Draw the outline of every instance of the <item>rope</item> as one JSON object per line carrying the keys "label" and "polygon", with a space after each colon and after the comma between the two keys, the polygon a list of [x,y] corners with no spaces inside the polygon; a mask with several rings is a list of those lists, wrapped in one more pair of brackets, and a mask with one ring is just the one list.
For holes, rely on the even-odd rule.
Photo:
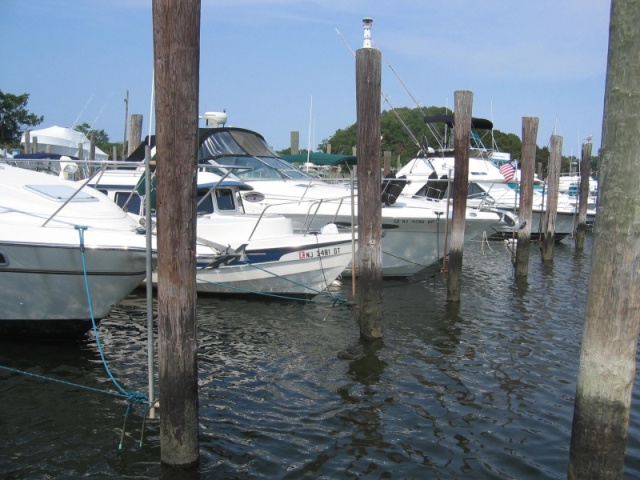
{"label": "rope", "polygon": [[347,299],[339,295],[334,295],[325,291],[319,291],[272,272],[257,265],[246,261],[239,261],[248,266],[252,267],[279,278],[281,278],[291,283],[305,288],[316,295],[324,297],[328,297],[332,301],[319,301],[312,299],[308,299],[283,295],[275,294],[253,290],[226,284],[199,279],[204,283],[205,283],[225,288],[239,292],[265,296],[275,298],[294,301],[300,301],[308,303],[323,304],[332,304],[330,305],[340,304],[350,306],[351,302]]}
{"label": "rope", "polygon": [[[10,372],[28,376],[35,378],[90,391],[119,397],[125,399],[127,403],[122,433],[118,448],[122,449],[125,432],[126,421],[133,406],[141,404],[147,404],[148,411],[148,400],[145,394],[138,392],[128,392],[116,381],[109,368],[106,361],[100,340],[95,319],[88,282],[88,278],[85,255],[84,232],[89,227],[85,226],[76,226],[74,227],[79,233],[81,258],[82,262],[85,291],[87,298],[93,331],[95,335],[96,341],[105,370],[116,387],[118,392],[103,390],[92,387],[85,386],[75,383],[4,366],[0,364],[0,370],[4,370]],[[140,447],[142,444],[144,432],[141,432]],[[144,419],[143,421],[143,431],[144,429]]]}
{"label": "rope", "polygon": [[108,366],[103,350],[96,324],[88,281],[85,255],[84,236],[84,231],[88,228],[85,226],[75,226],[75,229],[79,231],[81,256],[85,288],[93,330],[96,339],[96,343],[106,372],[115,386],[127,399],[129,403],[142,403],[146,401],[146,395],[141,393],[133,392],[128,392],[120,385],[112,374]]}

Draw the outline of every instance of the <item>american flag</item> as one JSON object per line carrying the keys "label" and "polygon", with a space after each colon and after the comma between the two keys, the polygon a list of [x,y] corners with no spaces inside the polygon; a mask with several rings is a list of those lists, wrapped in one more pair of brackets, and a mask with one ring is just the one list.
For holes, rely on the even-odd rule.
{"label": "american flag", "polygon": [[514,177],[516,171],[517,165],[516,161],[512,161],[512,162],[502,164],[499,168],[500,172],[503,176],[504,177],[506,182],[507,182],[511,181]]}

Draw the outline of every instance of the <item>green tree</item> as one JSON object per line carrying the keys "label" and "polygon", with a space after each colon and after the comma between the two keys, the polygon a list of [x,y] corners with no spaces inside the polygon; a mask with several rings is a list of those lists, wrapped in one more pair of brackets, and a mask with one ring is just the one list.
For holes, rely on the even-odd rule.
{"label": "green tree", "polygon": [[38,116],[29,112],[26,107],[29,98],[29,94],[16,95],[4,92],[0,90],[0,144],[11,147],[18,147],[20,143],[21,133],[28,127],[33,127],[39,125],[43,120],[43,116]]}
{"label": "green tree", "polygon": [[95,137],[95,143],[97,147],[107,154],[111,155],[114,146],[116,147],[118,152],[122,152],[122,143],[113,143],[109,142],[109,137],[107,133],[103,130],[91,129],[91,125],[84,123],[74,127],[74,130],[83,133],[89,140],[93,134]]}

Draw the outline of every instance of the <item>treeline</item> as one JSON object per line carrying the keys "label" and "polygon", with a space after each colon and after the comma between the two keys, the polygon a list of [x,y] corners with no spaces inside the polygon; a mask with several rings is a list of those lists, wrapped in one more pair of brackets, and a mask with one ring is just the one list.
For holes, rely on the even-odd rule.
{"label": "treeline", "polygon": [[[390,110],[386,110],[381,113],[381,131],[382,135],[381,146],[382,151],[390,151],[395,162],[398,157],[403,165],[413,158],[421,151],[425,151],[429,148],[439,150],[453,147],[453,138],[451,130],[443,123],[425,123],[425,118],[442,115],[453,115],[452,111],[444,107],[431,106],[424,108],[415,108],[403,107]],[[510,154],[512,159],[521,159],[522,145],[520,136],[512,133],[505,133],[497,129],[491,130],[473,130],[472,141],[480,142],[487,148]],[[356,144],[357,129],[355,123],[343,129],[339,129],[329,138],[323,140],[318,146],[318,150],[326,152],[329,145],[332,153],[351,155]],[[543,174],[546,174],[549,157],[549,147],[537,147],[536,162],[542,165]],[[579,157],[572,156],[562,157],[562,172],[576,170],[575,163],[580,161]],[[591,160],[591,171],[597,173],[597,157],[593,156]]]}

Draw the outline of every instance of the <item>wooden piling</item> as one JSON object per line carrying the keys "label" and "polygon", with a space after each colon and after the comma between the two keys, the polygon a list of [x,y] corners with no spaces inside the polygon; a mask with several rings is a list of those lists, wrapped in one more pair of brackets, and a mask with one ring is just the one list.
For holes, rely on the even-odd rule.
{"label": "wooden piling", "polygon": [[640,0],[612,0],[611,7],[603,131],[599,173],[598,217],[594,233],[594,242],[574,411],[568,474],[570,480],[590,478],[623,479],[625,449],[628,433],[632,392],[635,378],[637,345],[640,328],[640,289],[639,285],[640,245],[640,156],[640,118],[637,114],[640,110],[640,62],[636,61],[640,55]]}
{"label": "wooden piling", "polygon": [[592,143],[586,143],[582,145],[580,172],[581,172],[579,191],[578,193],[579,197],[575,242],[576,249],[581,250],[584,248],[584,244],[587,225],[587,204],[589,197],[590,189],[589,187],[591,171],[590,166],[592,147]]}
{"label": "wooden piling", "polygon": [[128,145],[127,156],[131,155],[141,143],[142,133],[143,119],[143,115],[139,114],[131,114],[129,122],[129,133],[127,145]]}
{"label": "wooden piling", "polygon": [[515,276],[527,276],[528,272],[532,222],[532,209],[536,155],[537,135],[539,120],[537,117],[523,117],[522,126],[522,155],[520,167],[520,188],[518,218],[519,222],[517,234],[517,243],[515,261]]}
{"label": "wooden piling", "polygon": [[464,237],[468,188],[470,139],[473,94],[469,91],[455,91],[454,96],[455,107],[454,114],[454,148],[455,168],[453,180],[453,202],[452,225],[449,249],[449,259],[447,275],[447,301],[454,302],[460,301],[462,276],[462,268]]}
{"label": "wooden piling", "polygon": [[383,318],[381,241],[382,224],[381,203],[380,137],[381,95],[381,52],[376,48],[364,47],[356,51],[357,150],[358,154],[358,275],[357,319],[360,329],[360,337],[365,340],[373,340],[382,338],[384,333]]}
{"label": "wooden piling", "polygon": [[546,200],[545,209],[543,231],[543,238],[541,246],[543,261],[549,261],[553,259],[553,252],[555,241],[555,230],[557,215],[558,198],[559,188],[559,179],[561,163],[561,157],[563,138],[557,135],[552,135],[550,152],[549,167],[547,178]]}
{"label": "wooden piling", "polygon": [[198,411],[195,252],[196,222],[196,162],[198,147],[198,113],[200,26],[200,0],[155,0],[152,5],[153,16],[156,123],[156,144],[161,156],[157,161],[158,293],[158,366],[159,382],[161,463],[170,466],[186,467],[198,463]]}
{"label": "wooden piling", "polygon": [[291,155],[297,155],[299,152],[299,131],[291,131],[290,134],[290,151]]}
{"label": "wooden piling", "polygon": [[95,154],[96,150],[96,146],[95,133],[91,133],[90,138],[89,159],[90,160],[94,160],[96,159]]}
{"label": "wooden piling", "polygon": [[26,130],[24,133],[25,140],[24,143],[24,153],[27,154],[32,153],[31,150],[30,130]]}
{"label": "wooden piling", "polygon": [[383,174],[385,178],[391,174],[391,151],[384,151],[383,154]]}

